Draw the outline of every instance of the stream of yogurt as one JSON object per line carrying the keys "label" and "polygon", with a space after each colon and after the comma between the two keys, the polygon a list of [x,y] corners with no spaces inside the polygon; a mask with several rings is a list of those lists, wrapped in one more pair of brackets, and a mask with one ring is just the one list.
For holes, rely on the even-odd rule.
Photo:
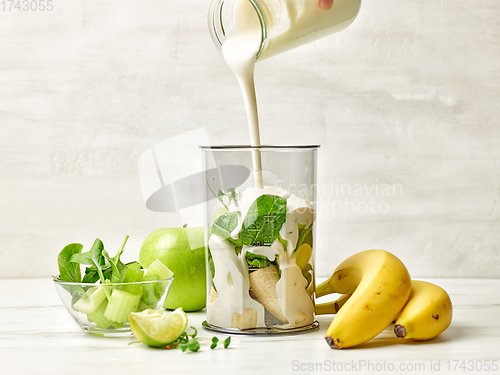
{"label": "stream of yogurt", "polygon": [[[260,21],[251,4],[246,0],[235,0],[233,9],[234,23],[238,29],[230,36],[225,40],[222,46],[222,54],[227,64],[235,75],[241,88],[245,105],[247,115],[251,146],[256,147],[260,146],[260,136],[257,104],[254,81],[254,71],[256,55],[260,47],[261,37]],[[254,185],[258,188],[263,188],[261,153],[258,148],[253,148],[252,153],[253,173]]]}

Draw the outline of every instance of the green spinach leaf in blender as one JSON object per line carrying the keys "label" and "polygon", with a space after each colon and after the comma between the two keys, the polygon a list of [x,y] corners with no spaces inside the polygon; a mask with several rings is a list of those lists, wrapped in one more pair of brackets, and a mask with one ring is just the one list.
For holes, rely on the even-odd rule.
{"label": "green spinach leaf in blender", "polygon": [[242,228],[239,233],[239,238],[245,246],[271,246],[273,242],[277,239],[280,231],[286,219],[286,199],[275,195],[260,195],[251,205],[243,222]]}

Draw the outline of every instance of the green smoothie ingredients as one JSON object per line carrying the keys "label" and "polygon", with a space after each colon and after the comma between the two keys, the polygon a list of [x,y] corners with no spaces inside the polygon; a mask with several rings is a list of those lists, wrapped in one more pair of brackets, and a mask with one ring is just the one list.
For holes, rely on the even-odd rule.
{"label": "green smoothie ingredients", "polygon": [[[148,269],[143,269],[139,263],[135,262],[124,264],[120,259],[129,236],[126,236],[122,244],[114,257],[109,255],[100,239],[96,239],[90,250],[82,253],[83,245],[77,243],[69,244],[59,253],[58,260],[59,273],[58,280],[65,282],[62,286],[72,297],[71,305],[74,310],[87,315],[88,320],[95,323],[100,329],[105,329],[111,326],[117,328],[128,322],[130,313],[155,308],[164,295],[173,273],[159,260],[152,262]],[[86,266],[83,277],[81,270],[82,265]],[[184,326],[179,334],[183,332]]]}
{"label": "green smoothie ingredients", "polygon": [[[189,311],[199,310],[205,306],[205,262],[204,229],[199,227],[193,228],[171,228],[154,230],[145,240],[141,248],[139,259],[141,263],[135,262],[123,263],[120,258],[128,239],[127,235],[116,254],[111,257],[100,239],[96,239],[89,251],[83,252],[84,245],[77,243],[69,244],[60,251],[58,259],[59,276],[54,278],[60,281],[60,285],[71,295],[71,308],[75,311],[86,315],[88,321],[94,323],[100,329],[120,328],[129,326],[135,337],[147,346],[168,349],[180,348],[183,352],[195,352],[200,350],[200,343],[207,342],[213,350],[219,343],[218,337],[197,339],[197,329],[191,326],[193,333],[186,333],[188,319],[183,306]],[[168,304],[164,302],[168,289],[174,286],[171,268],[175,273],[175,280],[180,279],[176,291]],[[223,341],[224,348],[228,347],[231,341],[230,336]],[[163,307],[175,311],[164,311]],[[169,306],[181,305],[174,309]]]}

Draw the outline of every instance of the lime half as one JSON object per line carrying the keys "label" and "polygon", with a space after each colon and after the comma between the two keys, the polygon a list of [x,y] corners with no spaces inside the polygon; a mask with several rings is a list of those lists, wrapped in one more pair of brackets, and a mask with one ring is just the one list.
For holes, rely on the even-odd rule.
{"label": "lime half", "polygon": [[161,347],[174,341],[186,330],[188,319],[182,307],[170,312],[158,310],[147,309],[141,312],[134,313],[130,313],[129,322],[132,331],[135,337],[145,344],[154,347]]}

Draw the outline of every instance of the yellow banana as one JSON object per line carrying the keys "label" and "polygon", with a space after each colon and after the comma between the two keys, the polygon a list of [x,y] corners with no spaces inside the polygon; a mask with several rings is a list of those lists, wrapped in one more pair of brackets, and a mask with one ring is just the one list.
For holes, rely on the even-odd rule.
{"label": "yellow banana", "polygon": [[412,280],[412,290],[408,301],[396,322],[394,330],[397,337],[401,337],[407,339],[424,340],[428,340],[437,336],[447,329],[451,322],[453,313],[452,303],[449,296],[445,290],[438,286],[424,281]]}
{"label": "yellow banana", "polygon": [[315,306],[315,315],[333,314],[337,314],[340,309],[345,303],[349,298],[352,295],[348,294],[343,294],[342,296],[337,299],[337,300],[325,303],[317,304]]}
{"label": "yellow banana", "polygon": [[296,263],[301,269],[303,272],[306,268],[306,267],[309,263],[312,253],[312,248],[309,244],[305,243],[303,243],[298,249],[295,253]]}
{"label": "yellow banana", "polygon": [[332,292],[352,295],[337,313],[327,331],[325,338],[330,347],[338,349],[355,346],[365,342],[376,336],[386,328],[403,308],[411,292],[411,278],[404,264],[395,256],[387,251],[379,250],[366,250],[350,257],[341,263],[329,279],[317,287],[317,296],[326,295],[328,291]]}

